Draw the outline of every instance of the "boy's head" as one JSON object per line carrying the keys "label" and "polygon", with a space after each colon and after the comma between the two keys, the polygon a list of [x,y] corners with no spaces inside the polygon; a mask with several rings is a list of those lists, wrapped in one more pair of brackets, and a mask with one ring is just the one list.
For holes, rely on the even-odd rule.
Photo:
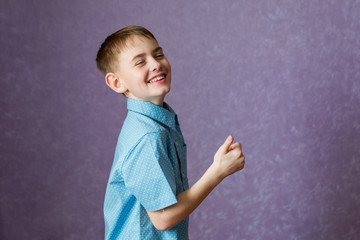
{"label": "boy's head", "polygon": [[139,26],[135,26],[131,25],[121,29],[108,36],[102,44],[97,54],[96,60],[98,69],[105,75],[110,72],[114,72],[117,66],[118,55],[127,45],[127,41],[131,38],[135,36],[140,36],[157,41],[153,34],[149,31],[143,27]]}
{"label": "boy's head", "polygon": [[128,26],[108,36],[102,44],[97,54],[96,60],[99,70],[105,75],[105,79],[108,86],[118,93],[122,93],[127,97],[139,100],[151,102],[158,105],[162,105],[165,95],[170,91],[171,75],[171,67],[156,39],[150,31],[140,26]]}

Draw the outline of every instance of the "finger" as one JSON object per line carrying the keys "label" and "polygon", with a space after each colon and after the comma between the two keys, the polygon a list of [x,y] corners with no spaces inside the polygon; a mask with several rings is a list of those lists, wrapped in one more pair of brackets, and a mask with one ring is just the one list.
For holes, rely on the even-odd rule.
{"label": "finger", "polygon": [[235,149],[238,148],[241,150],[241,144],[239,142],[235,142],[237,143],[234,143],[230,146],[228,150],[230,151]]}
{"label": "finger", "polygon": [[240,159],[240,164],[242,167],[242,169],[245,165],[245,158],[243,157],[241,158]]}
{"label": "finger", "polygon": [[243,155],[241,150],[240,143],[236,143],[237,144],[233,144],[231,147],[234,149],[229,150],[228,154],[229,154],[234,158],[238,159],[239,158],[243,156],[241,155]]}
{"label": "finger", "polygon": [[242,153],[240,149],[239,148],[235,148],[235,149],[229,152],[228,154],[232,159],[236,160],[240,160],[241,156],[242,158]]}
{"label": "finger", "polygon": [[229,135],[222,146],[221,146],[219,150],[223,152],[223,153],[227,153],[228,152],[230,147],[232,144],[233,140],[234,140],[232,135]]}

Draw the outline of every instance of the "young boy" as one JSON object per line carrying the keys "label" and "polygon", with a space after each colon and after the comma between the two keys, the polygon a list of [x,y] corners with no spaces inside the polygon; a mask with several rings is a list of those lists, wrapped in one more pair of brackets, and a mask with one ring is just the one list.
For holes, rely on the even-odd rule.
{"label": "young boy", "polygon": [[105,76],[106,84],[117,93],[121,93],[127,97],[127,103],[128,113],[119,136],[105,196],[104,208],[105,228],[105,239],[182,239],[188,239],[188,217],[217,185],[226,177],[242,169],[245,163],[245,158],[242,152],[240,143],[233,143],[233,137],[229,136],[216,153],[213,162],[202,177],[189,189],[188,184],[186,165],[186,147],[175,112],[164,101],[165,95],[170,91],[171,79],[171,66],[154,36],[145,28],[138,26],[128,26],[108,36],[99,49],[96,60],[98,68]]}

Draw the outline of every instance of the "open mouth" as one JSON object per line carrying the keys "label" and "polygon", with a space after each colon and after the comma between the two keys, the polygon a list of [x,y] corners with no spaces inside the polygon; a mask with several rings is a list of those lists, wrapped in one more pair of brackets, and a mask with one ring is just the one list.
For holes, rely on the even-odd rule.
{"label": "open mouth", "polygon": [[166,75],[164,74],[157,76],[149,80],[148,83],[154,83],[165,79]]}

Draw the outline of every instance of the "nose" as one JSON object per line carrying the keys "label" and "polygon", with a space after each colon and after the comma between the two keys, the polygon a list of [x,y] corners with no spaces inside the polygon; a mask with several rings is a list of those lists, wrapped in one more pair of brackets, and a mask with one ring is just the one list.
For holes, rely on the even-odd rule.
{"label": "nose", "polygon": [[159,70],[161,65],[160,64],[156,59],[152,59],[150,67],[150,71],[157,71]]}

